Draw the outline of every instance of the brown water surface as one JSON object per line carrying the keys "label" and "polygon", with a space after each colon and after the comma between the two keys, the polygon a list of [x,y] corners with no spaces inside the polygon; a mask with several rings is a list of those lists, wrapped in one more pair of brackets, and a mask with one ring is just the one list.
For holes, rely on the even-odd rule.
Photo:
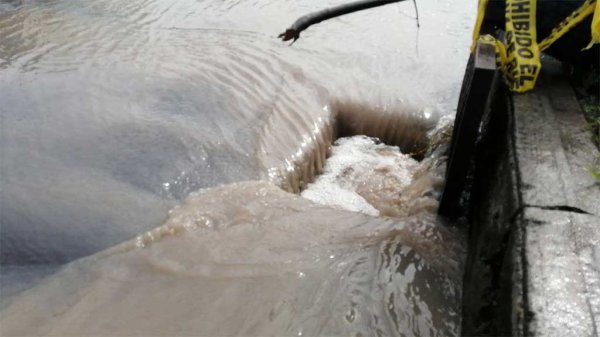
{"label": "brown water surface", "polygon": [[[308,29],[291,48],[275,37],[298,16],[342,1],[114,0],[0,1],[0,269],[2,334],[51,334],[326,335],[458,335],[461,239],[438,223],[430,203],[415,213],[394,208],[401,202],[388,193],[380,204],[383,214],[395,218],[377,218],[317,205],[276,188],[299,193],[322,170],[332,142],[339,134],[368,134],[409,152],[427,145],[427,132],[436,126],[438,117],[453,113],[466,60],[475,4],[471,1],[432,0],[419,2],[420,28],[415,25],[413,4],[406,2],[336,19]],[[105,249],[129,239],[128,243],[69,265],[34,289],[19,293],[23,286],[55,266]],[[431,172],[432,178],[417,191],[439,190],[439,171]],[[210,188],[191,198],[169,216],[170,210],[199,188]],[[161,228],[146,235],[141,234],[166,222]],[[362,191],[377,191],[377,187],[363,186]],[[138,235],[144,248],[134,248]],[[211,187],[252,180],[215,189]]]}

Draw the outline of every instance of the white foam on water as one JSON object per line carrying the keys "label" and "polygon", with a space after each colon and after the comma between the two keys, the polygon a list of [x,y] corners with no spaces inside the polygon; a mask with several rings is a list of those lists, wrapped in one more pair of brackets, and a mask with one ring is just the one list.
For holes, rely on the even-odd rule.
{"label": "white foam on water", "polygon": [[359,212],[374,216],[384,215],[398,217],[413,214],[419,211],[424,203],[433,206],[437,203],[428,192],[435,189],[435,182],[441,178],[435,176],[435,172],[430,172],[424,168],[428,163],[421,164],[408,154],[403,154],[398,147],[383,144],[376,139],[365,136],[355,136],[338,139],[332,147],[332,156],[327,160],[322,174],[301,193],[303,197],[316,202],[342,209]]}
{"label": "white foam on water", "polygon": [[379,216],[380,212],[359,193],[360,188],[368,184],[370,180],[375,180],[378,188],[393,186],[400,190],[409,185],[412,181],[413,172],[419,163],[408,155],[401,153],[398,147],[385,145],[372,138],[364,136],[354,136],[347,138],[341,138],[336,141],[332,149],[332,155],[326,163],[323,174],[317,177],[316,181],[310,184],[301,194],[305,198],[322,204],[334,206],[339,208],[375,216]]}

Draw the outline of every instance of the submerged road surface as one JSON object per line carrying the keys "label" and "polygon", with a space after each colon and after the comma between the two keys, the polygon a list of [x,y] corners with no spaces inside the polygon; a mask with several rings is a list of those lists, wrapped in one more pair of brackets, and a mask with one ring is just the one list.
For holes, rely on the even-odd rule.
{"label": "submerged road surface", "polygon": [[[1,292],[0,331],[2,335],[126,334],[201,335],[457,335],[460,321],[460,272],[463,249],[459,233],[449,232],[438,223],[429,204],[410,212],[377,211],[381,218],[316,204],[284,191],[303,190],[323,166],[332,141],[342,125],[352,133],[377,136],[410,152],[418,144],[427,144],[427,132],[435,127],[439,116],[453,114],[467,56],[475,5],[470,1],[419,1],[420,28],[416,27],[413,4],[407,2],[355,14],[312,27],[290,48],[275,37],[298,16],[340,1],[274,1],[58,0],[54,1],[5,1],[0,4],[0,279]],[[425,164],[409,178],[424,182],[417,189],[431,198],[439,187],[439,171]],[[34,281],[65,263],[119,245],[68,265],[33,289],[21,291]],[[386,169],[381,169],[382,176],[366,184],[387,184]],[[406,166],[420,165],[406,155]],[[388,199],[395,208],[403,201]],[[201,192],[180,203],[201,187]]]}

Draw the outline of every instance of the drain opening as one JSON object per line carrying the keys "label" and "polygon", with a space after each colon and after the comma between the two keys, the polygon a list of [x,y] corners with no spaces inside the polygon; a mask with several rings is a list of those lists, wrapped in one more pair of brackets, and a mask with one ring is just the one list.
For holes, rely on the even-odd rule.
{"label": "drain opening", "polygon": [[314,148],[292,173],[289,179],[293,191],[315,202],[374,216],[402,217],[426,210],[434,212],[437,207],[437,199],[442,182],[440,171],[432,169],[436,166],[431,160],[423,160],[431,142],[428,133],[432,128],[432,122],[423,118],[405,114],[378,113],[368,106],[353,104],[336,104],[333,122],[328,125],[331,131],[323,133],[330,136],[320,144],[315,144]]}
{"label": "drain opening", "polygon": [[430,141],[428,133],[435,125],[435,123],[419,114],[399,112],[393,112],[383,113],[372,107],[367,105],[354,103],[338,103],[334,105],[336,113],[336,117],[335,121],[338,138],[362,135],[377,139],[383,143],[390,146],[397,146],[402,153],[408,154],[416,160],[421,161],[424,157],[429,145]]}

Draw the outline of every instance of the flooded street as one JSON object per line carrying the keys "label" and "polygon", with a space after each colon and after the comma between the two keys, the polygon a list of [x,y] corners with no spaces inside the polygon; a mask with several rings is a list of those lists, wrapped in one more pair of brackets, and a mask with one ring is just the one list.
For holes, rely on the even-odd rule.
{"label": "flooded street", "polygon": [[165,225],[122,245],[70,264],[38,287],[26,292],[1,313],[2,335],[82,335],[173,336],[177,335],[204,336],[314,336],[318,335],[385,336],[458,336],[460,306],[461,248],[457,236],[437,224],[432,216],[413,217],[400,221],[387,218],[377,218],[318,205],[263,182],[249,182],[225,186],[195,194],[174,211]]}
{"label": "flooded street", "polygon": [[[419,1],[420,29],[416,24],[413,3],[405,2],[339,18],[308,29],[292,47],[275,38],[300,15],[343,1],[167,1],[163,0],[33,1],[0,1],[0,251],[2,299],[0,322],[1,335],[297,335],[459,335],[461,258],[464,251],[461,235],[447,229],[435,219],[435,196],[440,187],[440,168],[399,154],[390,154],[390,161],[410,168],[404,181],[392,170],[382,169],[370,180],[361,180],[358,195],[374,209],[362,213],[317,204],[290,193],[303,191],[325,166],[331,143],[340,135],[368,134],[409,153],[424,148],[440,116],[453,115],[468,54],[475,4],[467,0]],[[23,285],[49,273],[48,268],[103,251],[70,264],[29,291]],[[400,183],[392,189],[378,187],[396,177]],[[347,164],[359,171],[360,162]]]}

